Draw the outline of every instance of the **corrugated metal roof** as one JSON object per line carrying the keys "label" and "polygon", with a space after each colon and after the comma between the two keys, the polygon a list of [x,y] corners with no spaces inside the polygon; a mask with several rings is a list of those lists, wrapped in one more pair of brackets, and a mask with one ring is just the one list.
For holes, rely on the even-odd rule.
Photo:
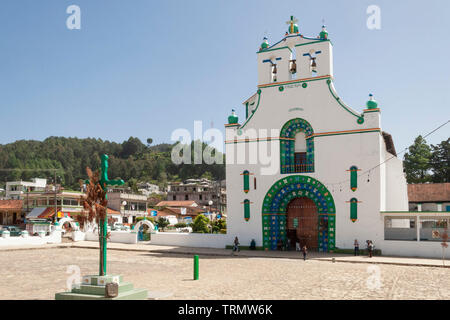
{"label": "corrugated metal roof", "polygon": [[33,208],[33,210],[29,213],[27,214],[26,219],[38,218],[47,208],[48,207],[35,207],[37,208]]}

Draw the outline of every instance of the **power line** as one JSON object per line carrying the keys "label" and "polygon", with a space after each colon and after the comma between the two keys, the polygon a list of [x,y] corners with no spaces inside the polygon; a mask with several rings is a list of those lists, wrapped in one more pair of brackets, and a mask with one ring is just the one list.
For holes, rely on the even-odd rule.
{"label": "power line", "polygon": [[[396,157],[401,154],[407,151],[412,144],[411,145],[403,149],[401,152],[397,153],[397,156],[393,155],[389,158],[375,166],[365,171],[358,175],[356,176],[359,177],[360,177],[366,173],[371,173],[369,172],[377,168],[383,164],[394,158],[398,158]],[[446,125],[450,122],[450,120],[448,120],[430,132],[423,136],[423,138],[425,138],[432,134]],[[346,182],[350,181],[350,179],[346,179],[346,180],[336,183],[327,183],[330,185],[339,185]]]}

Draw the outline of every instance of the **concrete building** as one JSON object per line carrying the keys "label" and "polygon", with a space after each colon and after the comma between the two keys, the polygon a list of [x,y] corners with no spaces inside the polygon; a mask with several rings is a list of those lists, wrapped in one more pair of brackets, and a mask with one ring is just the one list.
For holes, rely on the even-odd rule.
{"label": "concrete building", "polygon": [[189,179],[181,183],[170,183],[167,192],[167,201],[195,201],[200,206],[209,208],[209,206],[220,212],[226,212],[226,192],[225,181],[211,181],[207,179]]}
{"label": "concrete building", "polygon": [[159,186],[154,184],[149,183],[145,182],[147,183],[141,183],[137,184],[138,190],[140,192],[148,197],[153,194],[160,194],[164,193],[162,190],[161,192]]}
{"label": "concrete building", "polygon": [[57,220],[65,217],[70,217],[75,219],[83,211],[82,198],[84,195],[81,191],[65,190],[59,186],[55,189],[53,185],[47,185],[44,191],[30,192],[23,194],[23,211],[26,215],[27,219],[42,219],[55,220],[55,212],[57,215]]}
{"label": "concrete building", "polygon": [[18,200],[0,200],[0,225],[16,225],[24,223],[24,214],[22,210],[23,208],[23,200]]}
{"label": "concrete building", "polygon": [[18,181],[6,182],[6,189],[5,193],[6,199],[23,199],[24,194],[28,192],[40,192],[45,190],[47,183],[47,179],[35,178],[30,181],[21,181],[23,180]]}
{"label": "concrete building", "polygon": [[108,207],[114,210],[119,212],[122,219],[122,221],[116,221],[118,222],[131,224],[135,222],[136,217],[142,217],[147,215],[147,197],[144,195],[130,193],[128,190],[121,188],[110,188],[107,193],[108,201]]}

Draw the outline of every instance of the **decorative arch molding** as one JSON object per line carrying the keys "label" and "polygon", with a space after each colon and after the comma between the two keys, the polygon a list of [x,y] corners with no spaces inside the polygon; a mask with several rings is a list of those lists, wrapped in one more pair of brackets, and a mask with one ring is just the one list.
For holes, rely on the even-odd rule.
{"label": "decorative arch molding", "polygon": [[281,179],[274,183],[265,196],[262,207],[263,245],[266,250],[276,250],[278,241],[286,242],[286,231],[287,214],[286,210],[290,201],[298,197],[308,197],[314,202],[318,210],[319,238],[319,251],[324,252],[332,252],[335,248],[335,214],[336,212],[334,200],[328,189],[319,181],[311,177],[300,175],[292,175]]}
{"label": "decorative arch molding", "polygon": [[64,224],[69,223],[69,224],[72,229],[72,230],[77,231],[79,230],[79,227],[76,222],[72,218],[68,217],[64,217],[59,220],[58,223],[61,228],[63,228]]}
{"label": "decorative arch molding", "polygon": [[[294,118],[285,123],[281,130],[280,137],[280,172],[283,174],[310,172],[314,172],[314,138],[313,136],[314,132],[311,125],[306,120],[299,118]],[[295,157],[295,137],[298,132],[304,132],[306,140],[306,164],[302,165],[296,164]]]}
{"label": "decorative arch molding", "polygon": [[155,230],[155,228],[152,222],[148,220],[140,220],[134,227],[134,231],[139,232],[139,228],[144,225],[147,225],[149,228],[150,232],[154,232]]}

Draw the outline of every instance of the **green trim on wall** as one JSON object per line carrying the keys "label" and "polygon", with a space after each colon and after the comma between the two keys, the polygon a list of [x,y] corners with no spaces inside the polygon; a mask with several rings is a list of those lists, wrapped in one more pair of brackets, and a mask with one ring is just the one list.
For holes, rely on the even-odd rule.
{"label": "green trim on wall", "polygon": [[364,121],[363,115],[360,115],[354,112],[344,103],[341,100],[335,93],[331,87],[331,83],[332,83],[331,79],[328,79],[327,82],[328,87],[331,94],[340,105],[348,112],[354,116],[357,117],[357,122],[358,124],[362,124]]}
{"label": "green trim on wall", "polygon": [[278,50],[285,49],[287,48],[288,50],[292,52],[292,51],[288,46],[284,46],[284,47],[269,49],[271,48],[267,49],[265,49],[257,52],[257,54],[263,53],[266,52],[274,51]]}
{"label": "green trim on wall", "polygon": [[350,201],[350,218],[352,222],[355,222],[357,219],[357,206],[358,202],[356,198],[352,198]]}
{"label": "green trim on wall", "polygon": [[350,169],[350,187],[353,192],[355,192],[357,188],[357,172],[358,168],[356,166],[352,166]]}
{"label": "green trim on wall", "polygon": [[245,126],[253,116],[256,112],[260,104],[261,94],[261,89],[258,89],[257,93],[258,95],[258,99],[257,106],[254,108],[252,113],[251,114],[242,125],[240,128],[241,128],[241,129],[245,127]]}
{"label": "green trim on wall", "polygon": [[248,193],[250,188],[249,187],[249,172],[250,171],[246,170],[245,171],[244,170],[242,174],[243,176],[243,191],[246,193]]}
{"label": "green trim on wall", "polygon": [[247,199],[245,199],[244,202],[244,217],[245,221],[249,221],[250,217],[250,201]]}
{"label": "green trim on wall", "polygon": [[322,80],[326,80],[331,78],[330,76],[326,76],[326,77],[315,79],[301,80],[301,79],[299,80],[286,83],[276,84],[276,83],[269,85],[264,85],[258,88],[263,89],[268,88],[276,86],[284,86],[299,83],[305,83],[309,82]]}
{"label": "green trim on wall", "polygon": [[302,44],[298,44],[294,46],[296,47],[308,45],[314,44],[317,43],[326,42],[330,42],[331,45],[332,43],[329,39],[325,39],[323,40],[319,40],[307,43]]}
{"label": "green trim on wall", "polygon": [[374,129],[374,130],[361,131],[353,132],[335,133],[325,134],[314,136],[314,138],[318,138],[326,136],[343,135],[351,134],[368,133],[375,132],[379,132],[382,130],[378,129]]}

